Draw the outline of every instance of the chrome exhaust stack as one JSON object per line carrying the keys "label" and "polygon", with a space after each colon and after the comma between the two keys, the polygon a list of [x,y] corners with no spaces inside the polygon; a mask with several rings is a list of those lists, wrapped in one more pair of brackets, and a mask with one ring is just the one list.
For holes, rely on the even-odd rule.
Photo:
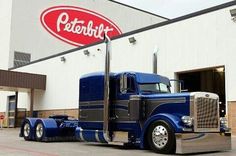
{"label": "chrome exhaust stack", "polygon": [[153,57],[153,73],[156,74],[157,74],[157,58],[158,48],[156,47],[154,48]]}
{"label": "chrome exhaust stack", "polygon": [[110,88],[109,90],[110,72],[110,49],[111,41],[107,34],[105,32],[104,39],[106,46],[105,62],[105,66],[104,81],[104,102],[103,125],[103,132],[104,138],[108,143],[111,142],[111,137],[110,137],[108,128],[109,124],[109,94]]}

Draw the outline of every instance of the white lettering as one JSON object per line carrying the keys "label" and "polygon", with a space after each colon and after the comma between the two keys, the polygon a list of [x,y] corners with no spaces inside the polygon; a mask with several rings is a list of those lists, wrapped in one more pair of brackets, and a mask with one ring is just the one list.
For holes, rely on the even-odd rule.
{"label": "white lettering", "polygon": [[94,26],[94,24],[92,20],[88,21],[87,25],[86,26],[85,21],[81,20],[80,20],[77,18],[75,18],[72,20],[69,19],[69,16],[65,11],[58,16],[57,23],[57,32],[59,32],[62,30],[68,32],[70,32],[76,34],[83,34],[81,35],[97,38],[102,39],[104,38],[103,35],[104,32],[107,33],[114,30],[112,29],[114,28],[109,28],[107,25],[105,28],[104,24],[101,24],[97,26]]}
{"label": "white lettering", "polygon": [[[57,31],[60,32],[60,24],[66,24],[68,22],[69,18],[68,14],[64,12],[60,14],[57,21]],[[62,19],[65,18],[64,20]]]}

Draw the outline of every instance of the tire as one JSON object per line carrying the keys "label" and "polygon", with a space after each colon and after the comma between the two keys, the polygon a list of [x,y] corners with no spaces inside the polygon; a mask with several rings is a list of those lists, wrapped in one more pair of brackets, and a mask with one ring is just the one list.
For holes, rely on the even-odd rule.
{"label": "tire", "polygon": [[170,125],[166,122],[162,120],[160,120],[151,124],[148,130],[147,139],[148,139],[148,143],[151,149],[157,153],[166,154],[171,154],[175,153],[176,147],[176,140],[175,136],[174,131]]}
{"label": "tire", "polygon": [[31,140],[32,130],[30,123],[27,121],[25,121],[22,127],[22,134],[24,138],[26,141],[30,141]]}
{"label": "tire", "polygon": [[42,141],[44,137],[45,129],[45,128],[42,122],[37,122],[35,128],[35,137],[36,141]]}

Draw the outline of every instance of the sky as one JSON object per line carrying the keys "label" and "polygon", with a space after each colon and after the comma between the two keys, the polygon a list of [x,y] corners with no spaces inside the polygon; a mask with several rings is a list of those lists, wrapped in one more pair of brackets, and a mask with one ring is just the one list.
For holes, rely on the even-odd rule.
{"label": "sky", "polygon": [[144,10],[145,10],[152,13],[171,19],[178,17],[194,12],[208,8],[214,6],[228,2],[233,0],[114,0],[134,7]]}

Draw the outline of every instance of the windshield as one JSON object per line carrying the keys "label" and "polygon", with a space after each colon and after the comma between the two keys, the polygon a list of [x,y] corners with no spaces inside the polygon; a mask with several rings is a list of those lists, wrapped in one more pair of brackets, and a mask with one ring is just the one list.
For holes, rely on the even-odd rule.
{"label": "windshield", "polygon": [[170,89],[169,86],[165,85],[167,84],[159,83],[155,83],[157,84],[139,84],[140,91],[143,92],[147,92],[162,93],[170,93]]}

